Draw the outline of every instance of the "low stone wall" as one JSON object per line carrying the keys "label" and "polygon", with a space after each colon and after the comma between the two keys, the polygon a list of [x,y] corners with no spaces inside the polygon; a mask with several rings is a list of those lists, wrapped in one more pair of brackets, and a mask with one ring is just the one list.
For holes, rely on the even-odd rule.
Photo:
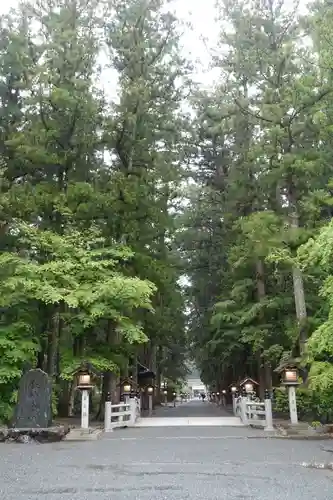
{"label": "low stone wall", "polygon": [[57,427],[43,428],[0,428],[0,442],[9,442],[28,443],[34,441],[41,443],[53,442],[57,442],[63,440],[70,430],[69,427],[61,426],[55,426]]}

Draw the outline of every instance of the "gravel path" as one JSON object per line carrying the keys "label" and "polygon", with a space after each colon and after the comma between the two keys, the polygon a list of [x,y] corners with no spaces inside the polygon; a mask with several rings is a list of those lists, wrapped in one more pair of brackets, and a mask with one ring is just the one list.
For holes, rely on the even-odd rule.
{"label": "gravel path", "polygon": [[185,403],[177,403],[175,408],[171,406],[163,407],[157,407],[152,416],[161,417],[169,417],[180,418],[187,417],[191,418],[200,417],[230,417],[231,414],[221,407],[206,401],[195,400]]}
{"label": "gravel path", "polygon": [[[67,442],[43,445],[33,444],[0,444],[0,500],[227,500],[332,500],[333,471],[305,469],[301,462],[333,461],[333,455],[322,448],[333,448],[329,441],[297,441],[265,439],[263,431],[252,431],[245,428],[211,427],[172,427],[168,428],[140,428],[117,430],[98,441],[84,442]],[[210,412],[220,411],[200,401],[174,409],[190,416],[211,416]]]}

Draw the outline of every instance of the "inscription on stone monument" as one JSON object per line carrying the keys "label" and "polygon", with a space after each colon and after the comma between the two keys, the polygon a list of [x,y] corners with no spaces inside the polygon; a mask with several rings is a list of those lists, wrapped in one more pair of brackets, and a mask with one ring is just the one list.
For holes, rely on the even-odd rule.
{"label": "inscription on stone monument", "polygon": [[16,428],[46,428],[52,425],[52,387],[47,374],[38,368],[27,372],[22,377],[19,386],[18,399],[11,427]]}

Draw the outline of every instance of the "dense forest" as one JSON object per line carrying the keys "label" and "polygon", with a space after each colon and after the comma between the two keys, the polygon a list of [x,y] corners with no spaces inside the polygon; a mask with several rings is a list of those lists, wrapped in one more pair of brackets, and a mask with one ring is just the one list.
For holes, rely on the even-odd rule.
{"label": "dense forest", "polygon": [[73,374],[85,360],[103,377],[100,405],[108,391],[116,401],[122,376],[138,381],[138,365],[156,373],[157,399],[162,379],[172,388],[187,376],[187,360],[194,360],[206,385],[219,390],[249,374],[260,381],[261,387],[270,389],[278,380],[274,370],[283,359],[296,358],[304,368],[306,400],[320,393],[322,412],[327,412],[333,398],[333,293],[333,225],[331,221],[333,206],[333,8],[328,0],[317,1],[301,16],[297,6],[281,0],[218,0],[219,45],[212,50],[210,63],[219,76],[208,91],[195,81],[195,55],[186,57],[182,48],[183,25],[169,9],[168,0],[41,0],[24,2],[1,19],[0,36],[0,187],[1,237],[0,270],[0,420],[10,418],[21,374],[30,367],[40,367],[53,379],[55,413],[72,414],[75,390]]}

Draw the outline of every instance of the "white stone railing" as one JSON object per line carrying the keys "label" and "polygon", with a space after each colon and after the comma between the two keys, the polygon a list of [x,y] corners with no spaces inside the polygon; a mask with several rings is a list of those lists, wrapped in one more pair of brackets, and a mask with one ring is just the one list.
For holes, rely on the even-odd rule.
{"label": "white stone railing", "polygon": [[238,397],[235,402],[235,415],[239,417],[242,421],[244,425],[251,426],[262,427],[268,431],[273,431],[272,407],[271,400],[266,398],[264,402],[254,400],[250,400],[246,397]]}
{"label": "white stone railing", "polygon": [[114,428],[129,427],[134,426],[136,422],[140,415],[140,401],[136,398],[132,398],[122,403],[117,404],[113,404],[109,401],[105,402],[104,432],[112,432]]}
{"label": "white stone railing", "polygon": [[244,406],[244,412],[247,425],[255,424],[264,427],[266,426],[266,417],[265,402],[247,401],[243,402]]}

